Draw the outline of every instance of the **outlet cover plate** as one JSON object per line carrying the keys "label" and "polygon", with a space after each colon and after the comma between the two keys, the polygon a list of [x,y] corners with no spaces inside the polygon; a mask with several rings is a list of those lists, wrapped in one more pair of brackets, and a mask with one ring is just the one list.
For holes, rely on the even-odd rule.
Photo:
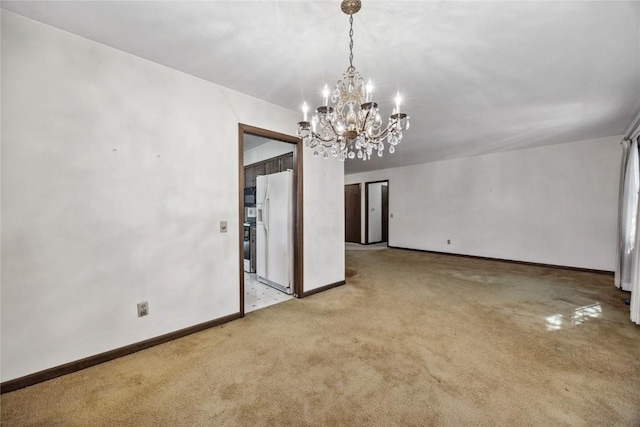
{"label": "outlet cover plate", "polygon": [[147,316],[149,313],[149,309],[148,302],[142,302],[137,304],[138,316],[139,317]]}

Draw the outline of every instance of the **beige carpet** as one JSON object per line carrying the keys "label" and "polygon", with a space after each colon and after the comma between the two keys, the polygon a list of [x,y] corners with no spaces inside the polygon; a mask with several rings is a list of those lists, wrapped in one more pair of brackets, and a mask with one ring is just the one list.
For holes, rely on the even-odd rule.
{"label": "beige carpet", "polygon": [[265,426],[288,425],[349,426],[441,425],[640,426],[640,328],[628,321],[628,308],[620,300],[625,294],[612,287],[612,276],[388,249],[347,252],[348,284],[303,300],[292,300],[251,313],[242,319],[194,335],[38,385],[2,395],[2,424],[9,426],[37,425],[50,426],[194,426]]}

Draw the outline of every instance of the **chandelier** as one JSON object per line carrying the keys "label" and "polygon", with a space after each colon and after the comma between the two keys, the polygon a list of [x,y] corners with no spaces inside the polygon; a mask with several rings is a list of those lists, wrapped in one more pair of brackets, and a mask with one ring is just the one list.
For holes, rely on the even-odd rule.
{"label": "chandelier", "polygon": [[398,91],[395,98],[395,106],[384,129],[377,104],[372,99],[373,86],[370,79],[365,85],[363,78],[353,65],[353,15],[361,9],[361,0],[343,0],[341,6],[342,11],[349,16],[350,29],[349,34],[349,66],[341,79],[337,82],[334,91],[330,94],[333,106],[329,106],[329,87],[325,84],[323,91],[323,104],[315,110],[315,114],[308,120],[308,107],[305,101],[302,108],[303,120],[297,125],[297,134],[307,148],[313,150],[315,156],[321,155],[326,159],[330,153],[341,161],[357,157],[367,161],[375,150],[380,158],[385,148],[385,141],[389,144],[388,153],[395,153],[395,146],[402,141],[402,131],[409,128],[409,116],[400,110],[401,98]]}

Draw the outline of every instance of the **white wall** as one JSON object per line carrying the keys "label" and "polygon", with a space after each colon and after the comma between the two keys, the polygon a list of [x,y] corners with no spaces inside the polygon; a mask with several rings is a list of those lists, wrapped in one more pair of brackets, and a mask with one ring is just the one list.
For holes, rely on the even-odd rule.
{"label": "white wall", "polygon": [[[303,202],[304,216],[304,267],[305,275],[304,290],[308,291],[344,280],[344,246],[344,164],[333,157],[325,160],[321,157],[314,157],[311,150],[304,149],[304,198]],[[308,227],[313,227],[311,233]]]}
{"label": "white wall", "polygon": [[243,164],[246,166],[293,152],[295,147],[293,144],[279,141],[271,141],[244,152]]}
{"label": "white wall", "polygon": [[[239,308],[238,136],[238,122],[284,133],[293,133],[299,114],[2,10],[2,223],[1,378],[2,382],[237,312]],[[344,279],[342,184],[344,168],[337,162],[324,162],[304,153],[305,264],[304,281],[308,290]],[[136,317],[136,302],[149,301],[150,315],[141,319]],[[229,233],[219,234],[219,221],[228,221]]]}
{"label": "white wall", "polygon": [[616,250],[617,201],[620,160],[620,136],[430,163],[345,176],[345,184],[389,179],[389,212],[394,215],[389,221],[389,245],[400,247],[594,269],[613,270]]}

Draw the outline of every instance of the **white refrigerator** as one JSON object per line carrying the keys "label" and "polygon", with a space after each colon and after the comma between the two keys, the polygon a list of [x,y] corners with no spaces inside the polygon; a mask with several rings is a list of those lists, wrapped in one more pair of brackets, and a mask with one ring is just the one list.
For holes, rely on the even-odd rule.
{"label": "white refrigerator", "polygon": [[294,258],[293,254],[294,232],[293,215],[294,211],[293,194],[293,172],[289,170],[283,172],[257,177],[256,202],[257,211],[256,220],[256,266],[257,280],[289,294],[293,294],[293,272]]}

